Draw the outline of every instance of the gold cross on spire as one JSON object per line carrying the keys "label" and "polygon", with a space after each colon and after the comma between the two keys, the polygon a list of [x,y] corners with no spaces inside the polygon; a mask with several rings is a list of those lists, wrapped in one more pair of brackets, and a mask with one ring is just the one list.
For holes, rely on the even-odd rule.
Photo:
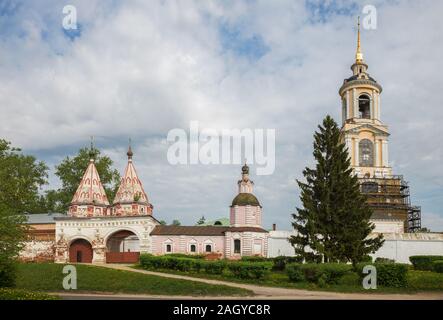
{"label": "gold cross on spire", "polygon": [[363,54],[361,50],[361,44],[360,27],[360,15],[358,18],[358,37],[357,44],[356,59],[356,63],[362,63],[363,61]]}

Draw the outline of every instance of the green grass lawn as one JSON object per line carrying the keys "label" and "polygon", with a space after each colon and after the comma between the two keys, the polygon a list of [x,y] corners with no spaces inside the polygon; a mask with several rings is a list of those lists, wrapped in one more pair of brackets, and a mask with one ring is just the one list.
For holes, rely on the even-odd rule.
{"label": "green grass lawn", "polygon": [[[116,270],[90,265],[76,265],[77,271],[77,290],[69,290],[73,293],[78,292],[101,292],[124,293],[165,295],[213,296],[241,296],[252,295],[252,291],[226,286],[205,284],[198,282],[166,278],[157,276],[146,275],[128,271]],[[45,263],[31,263],[27,264],[19,264],[16,288],[36,291],[57,292],[64,291],[62,284],[63,278],[67,275],[62,273],[63,264]]]}
{"label": "green grass lawn", "polygon": [[[285,272],[273,272],[264,279],[257,280],[247,279],[239,279],[234,277],[229,271],[225,270],[222,275],[215,275],[193,272],[184,272],[167,269],[158,269],[153,271],[190,276],[200,278],[222,280],[239,283],[243,283],[275,287],[301,289],[321,291],[357,293],[402,293],[409,294],[418,292],[443,291],[443,274],[431,272],[410,270],[408,273],[408,287],[402,288],[379,287],[375,290],[368,290],[364,289],[357,274],[353,273],[346,275],[336,284],[328,285],[321,287],[314,283],[302,282],[290,282],[288,277]],[[142,269],[139,265],[134,267]]]}

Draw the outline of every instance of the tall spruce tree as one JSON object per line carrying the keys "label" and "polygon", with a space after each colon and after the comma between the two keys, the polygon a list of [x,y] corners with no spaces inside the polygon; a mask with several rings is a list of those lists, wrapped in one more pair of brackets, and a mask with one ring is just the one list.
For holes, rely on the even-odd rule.
{"label": "tall spruce tree", "polygon": [[325,262],[350,262],[354,264],[364,259],[368,254],[373,253],[380,248],[384,241],[381,236],[369,236],[375,226],[369,221],[372,211],[366,202],[366,197],[361,193],[358,178],[353,174],[348,153],[344,144],[340,142],[340,131],[334,120],[328,114],[319,129],[314,135],[314,156],[316,163],[315,170],[307,167],[303,172],[306,182],[297,181],[301,191],[300,197],[302,204],[302,208],[297,208],[297,213],[292,215],[294,220],[292,224],[297,234],[289,238],[290,242],[294,246],[296,253],[302,256],[309,261],[317,254],[323,256]]}

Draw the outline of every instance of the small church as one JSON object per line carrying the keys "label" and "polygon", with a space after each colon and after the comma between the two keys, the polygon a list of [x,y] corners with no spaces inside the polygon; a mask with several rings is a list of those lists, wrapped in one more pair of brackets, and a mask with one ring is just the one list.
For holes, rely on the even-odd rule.
{"label": "small church", "polygon": [[249,167],[245,164],[242,168],[241,178],[238,182],[238,195],[234,198],[230,207],[230,226],[184,226],[162,225],[153,215],[153,206],[150,202],[136,171],[133,161],[133,152],[130,146],[127,153],[128,162],[113,203],[109,202],[95,165],[92,152],[90,161],[70,204],[67,215],[58,214],[45,221],[36,222],[42,215],[28,215],[28,223],[34,227],[30,233],[33,240],[28,243],[21,257],[35,257],[40,254],[51,260],[50,251],[56,252],[53,258],[58,263],[76,262],[91,263],[134,263],[138,261],[140,253],[160,255],[173,253],[210,255],[215,258],[239,259],[243,256],[267,256],[267,247],[268,231],[262,228],[262,206],[253,193],[254,182],[249,179]]}

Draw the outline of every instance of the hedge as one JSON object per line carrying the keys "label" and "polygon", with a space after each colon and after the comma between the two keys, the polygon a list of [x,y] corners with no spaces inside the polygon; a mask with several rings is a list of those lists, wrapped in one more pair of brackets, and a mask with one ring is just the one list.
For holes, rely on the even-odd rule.
{"label": "hedge", "polygon": [[241,259],[241,261],[250,262],[264,262],[272,260],[268,258],[260,256],[242,256]]}
{"label": "hedge", "polygon": [[301,268],[302,265],[297,263],[292,263],[294,264],[287,264],[285,268],[285,270],[287,274],[290,281],[295,282],[301,282],[305,280],[304,273]]}
{"label": "hedge", "polygon": [[273,270],[280,271],[286,270],[285,269],[286,265],[292,263],[302,263],[303,261],[303,257],[299,256],[292,257],[284,256],[280,256],[273,258]]}
{"label": "hedge", "polygon": [[375,259],[375,263],[395,263],[395,260],[387,258],[379,257]]}
{"label": "hedge", "polygon": [[213,261],[207,260],[173,256],[169,255],[163,256],[156,256],[149,254],[142,254],[140,257],[140,265],[146,269],[168,269],[189,272],[187,271],[203,272],[209,274],[215,274],[220,275],[227,269],[232,273],[234,277],[249,279],[259,279],[263,278],[268,274],[272,267],[272,262],[266,262],[234,261],[219,260]]}
{"label": "hedge", "polygon": [[272,263],[268,262],[257,262],[253,263],[241,261],[237,262],[231,262],[227,264],[229,270],[235,277],[245,279],[261,279],[268,275],[272,267]]}
{"label": "hedge", "polygon": [[168,256],[156,256],[148,254],[142,254],[140,257],[140,264],[143,268],[150,269],[169,269],[188,272],[192,270],[199,271],[203,268],[206,261],[193,258],[185,258],[167,255]]}
{"label": "hedge", "polygon": [[0,263],[0,288],[3,287],[13,287],[15,284],[16,274],[17,270],[16,269],[16,265],[13,261],[7,260],[1,260]]}
{"label": "hedge", "polygon": [[429,271],[433,271],[434,269],[433,262],[439,260],[443,260],[443,256],[431,255],[423,256],[425,255],[420,255],[416,256],[411,256],[409,259],[410,261],[413,265],[415,270]]}
{"label": "hedge", "polygon": [[209,274],[222,274],[227,264],[225,261],[221,260],[216,260],[218,261],[202,261],[203,263],[204,271]]}
{"label": "hedge", "polygon": [[437,260],[433,262],[433,271],[437,272],[438,273],[443,273],[443,260]]}
{"label": "hedge", "polygon": [[328,263],[324,264],[287,264],[286,271],[290,280],[296,282],[305,281],[320,284],[335,284],[346,274],[352,272],[352,266],[347,264],[333,263]]}
{"label": "hedge", "polygon": [[198,259],[204,259],[205,257],[205,255],[203,254],[189,254],[175,253],[171,253],[166,256],[173,257],[183,258]]}
{"label": "hedge", "polygon": [[208,261],[201,259],[189,258],[173,256],[169,255],[161,256],[156,256],[148,254],[142,254],[140,257],[140,264],[143,268],[148,269],[168,269],[188,272],[189,271],[194,271],[199,272],[204,271],[210,274],[222,274],[226,266],[226,262],[222,260],[214,261]]}
{"label": "hedge", "polygon": [[[377,263],[373,264],[370,264],[376,267],[377,277],[377,285],[388,287],[397,287],[399,288],[403,287],[407,287],[407,274],[409,266],[405,264],[393,263]],[[362,280],[366,275],[362,271],[365,266],[369,263],[359,263],[356,268],[358,273]]]}

